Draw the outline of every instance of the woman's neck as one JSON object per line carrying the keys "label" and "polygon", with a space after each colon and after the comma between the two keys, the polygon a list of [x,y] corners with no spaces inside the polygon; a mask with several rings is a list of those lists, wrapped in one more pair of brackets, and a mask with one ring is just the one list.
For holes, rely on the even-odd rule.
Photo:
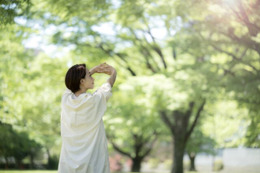
{"label": "woman's neck", "polygon": [[78,97],[80,94],[85,93],[86,93],[87,89],[83,90],[84,89],[81,89],[73,94],[76,94],[74,95]]}

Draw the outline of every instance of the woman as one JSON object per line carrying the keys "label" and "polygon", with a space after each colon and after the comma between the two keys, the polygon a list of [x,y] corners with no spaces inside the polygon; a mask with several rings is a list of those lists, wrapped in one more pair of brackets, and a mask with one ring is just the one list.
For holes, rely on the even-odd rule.
{"label": "woman", "polygon": [[[109,98],[112,94],[111,89],[116,79],[117,72],[113,67],[105,63],[103,63],[89,70],[86,68],[85,64],[78,64],[71,67],[68,71],[65,78],[65,83],[68,89],[62,96],[61,109],[61,127],[62,145],[58,170],[59,173],[109,173],[110,171],[106,137],[102,117],[106,110],[106,104]],[[91,76],[96,73],[104,73],[110,75],[110,78],[92,94],[87,92],[90,89],[94,89],[94,78]]]}

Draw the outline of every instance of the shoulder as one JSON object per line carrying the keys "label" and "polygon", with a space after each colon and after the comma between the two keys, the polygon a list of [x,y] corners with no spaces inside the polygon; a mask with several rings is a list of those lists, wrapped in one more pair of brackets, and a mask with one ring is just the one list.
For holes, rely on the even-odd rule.
{"label": "shoulder", "polygon": [[107,101],[112,95],[112,90],[111,85],[107,82],[103,84],[93,93],[93,97],[95,97],[97,99],[105,99]]}
{"label": "shoulder", "polygon": [[111,92],[112,90],[111,84],[108,82],[107,82],[103,84],[97,89],[96,93],[97,92],[107,91]]}
{"label": "shoulder", "polygon": [[87,103],[89,104],[91,102],[95,102],[93,94],[89,93],[83,93],[78,96],[78,97],[73,94],[75,93],[73,93],[69,90],[65,90],[62,96],[61,102],[63,103],[61,104],[77,105],[77,106]]}

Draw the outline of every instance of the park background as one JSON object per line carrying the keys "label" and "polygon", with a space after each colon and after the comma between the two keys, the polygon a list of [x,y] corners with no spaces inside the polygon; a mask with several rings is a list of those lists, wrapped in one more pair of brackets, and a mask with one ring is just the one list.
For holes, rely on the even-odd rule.
{"label": "park background", "polygon": [[[85,63],[89,69],[105,61],[117,69],[118,75],[104,120],[108,141],[111,169],[118,172],[165,172],[180,173],[189,171],[208,172],[246,172],[259,173],[260,167],[260,23],[260,0],[88,0],[0,0],[0,11],[0,155],[0,169],[49,169],[56,170],[61,146],[60,129],[60,103],[62,94],[65,90],[64,77],[68,68],[74,64]],[[109,76],[99,74],[95,74],[95,89],[88,92],[94,92]]]}

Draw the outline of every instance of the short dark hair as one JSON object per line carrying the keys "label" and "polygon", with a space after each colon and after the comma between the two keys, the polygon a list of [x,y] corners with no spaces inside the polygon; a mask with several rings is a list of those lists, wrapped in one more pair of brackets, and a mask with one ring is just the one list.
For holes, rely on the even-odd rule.
{"label": "short dark hair", "polygon": [[80,88],[80,81],[83,77],[84,79],[86,74],[86,69],[87,69],[85,64],[76,64],[69,68],[69,70],[67,72],[65,77],[65,81],[66,87],[74,93],[78,91]]}

